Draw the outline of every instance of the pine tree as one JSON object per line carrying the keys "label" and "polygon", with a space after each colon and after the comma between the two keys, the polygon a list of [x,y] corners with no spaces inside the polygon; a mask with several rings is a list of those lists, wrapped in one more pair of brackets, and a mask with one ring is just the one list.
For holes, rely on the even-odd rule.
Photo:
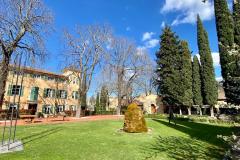
{"label": "pine tree", "polygon": [[99,94],[98,92],[96,98],[95,108],[96,114],[99,114],[101,109],[100,107]]}
{"label": "pine tree", "polygon": [[102,110],[105,111],[106,111],[106,109],[108,101],[108,91],[106,86],[102,86],[100,96],[100,105]]}
{"label": "pine tree", "polygon": [[193,66],[192,64],[193,74],[193,101],[194,105],[198,105],[200,110],[200,115],[202,114],[201,109],[201,105],[202,107],[203,101],[201,87],[201,80],[200,69],[201,67],[198,59],[196,55],[193,58]]}
{"label": "pine tree", "polygon": [[200,56],[201,66],[201,74],[202,80],[203,98],[204,104],[209,105],[210,105],[211,109],[211,116],[214,116],[213,109],[214,106],[217,102],[218,95],[217,88],[217,82],[216,84],[214,69],[213,64],[213,60],[211,54],[207,32],[205,30],[201,21],[200,17],[198,15],[197,20],[197,36],[199,52]]}
{"label": "pine tree", "polygon": [[180,74],[182,80],[181,81],[183,86],[182,87],[182,97],[181,101],[180,101],[182,105],[187,107],[188,109],[188,114],[191,115],[191,109],[193,102],[192,97],[193,99],[192,86],[192,66],[191,57],[191,53],[189,50],[188,43],[185,41],[181,41],[180,45],[181,59],[181,64],[182,62]]}
{"label": "pine tree", "polygon": [[171,31],[171,28],[167,26],[163,31],[163,33],[160,37],[160,46],[161,46],[159,50],[156,54],[157,60],[157,71],[156,69],[157,78],[156,83],[159,96],[160,94],[163,98],[163,103],[166,105],[180,105],[180,92],[181,94],[180,87],[183,86],[178,84],[181,83],[180,71],[181,63],[180,65],[181,60],[179,48],[179,42],[178,38],[175,34],[175,33]]}

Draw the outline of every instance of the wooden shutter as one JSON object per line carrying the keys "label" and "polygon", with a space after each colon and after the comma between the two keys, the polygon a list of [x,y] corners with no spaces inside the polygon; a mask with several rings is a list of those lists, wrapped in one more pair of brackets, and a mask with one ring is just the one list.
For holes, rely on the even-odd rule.
{"label": "wooden shutter", "polygon": [[39,87],[35,87],[34,94],[34,100],[37,101],[38,99],[38,97]]}
{"label": "wooden shutter", "polygon": [[42,107],[42,113],[45,113],[45,110],[46,106],[44,104]]}
{"label": "wooden shutter", "polygon": [[34,95],[35,87],[32,87],[31,90],[30,97],[30,101],[33,101],[34,99]]}
{"label": "wooden shutter", "polygon": [[48,89],[44,88],[43,98],[46,98],[47,96],[47,90]]}
{"label": "wooden shutter", "polygon": [[60,98],[61,95],[59,94],[61,93],[60,90],[56,90],[56,98]]}
{"label": "wooden shutter", "polygon": [[63,98],[67,99],[67,91],[63,91],[65,92],[65,97]]}
{"label": "wooden shutter", "polygon": [[23,96],[24,92],[24,86],[21,86],[20,89],[20,96]]}
{"label": "wooden shutter", "polygon": [[52,95],[53,97],[51,98],[55,98],[56,96],[56,90],[54,89],[52,89]]}
{"label": "wooden shutter", "polygon": [[7,94],[8,96],[12,96],[12,90],[13,86],[11,85],[8,86],[8,90]]}

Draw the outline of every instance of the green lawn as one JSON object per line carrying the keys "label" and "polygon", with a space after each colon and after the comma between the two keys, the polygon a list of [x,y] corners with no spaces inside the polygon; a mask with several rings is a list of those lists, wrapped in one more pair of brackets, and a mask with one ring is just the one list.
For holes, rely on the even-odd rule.
{"label": "green lawn", "polygon": [[177,126],[172,125],[168,125],[167,121],[161,120],[154,120],[148,119],[147,122],[148,126],[153,129],[151,133],[139,134],[131,134],[119,132],[118,131],[123,125],[123,121],[101,121],[89,122],[48,125],[23,126],[18,128],[17,137],[24,142],[24,151],[13,153],[0,155],[0,159],[5,160],[61,160],[112,160],[124,160],[159,159],[183,159],[220,159],[222,154],[224,153],[224,145],[222,141],[216,138],[218,134],[226,135],[230,135],[236,128],[224,125],[215,125],[186,122],[178,122]]}

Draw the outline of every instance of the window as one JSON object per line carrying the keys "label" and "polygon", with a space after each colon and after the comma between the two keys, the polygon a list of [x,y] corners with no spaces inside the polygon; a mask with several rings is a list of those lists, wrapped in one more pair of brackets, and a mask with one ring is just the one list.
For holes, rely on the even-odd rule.
{"label": "window", "polygon": [[47,114],[53,113],[52,112],[52,107],[49,105],[44,105],[42,109],[42,113]]}
{"label": "window", "polygon": [[78,97],[78,92],[77,91],[73,91],[72,94],[72,98],[74,99],[78,99],[79,95]]}
{"label": "window", "polygon": [[8,96],[17,95],[18,95],[22,96],[23,94],[23,86],[17,85],[9,85],[8,90]]}
{"label": "window", "polygon": [[67,91],[63,90],[58,90],[57,93],[57,97],[63,99],[67,99]]}
{"label": "window", "polygon": [[54,98],[55,96],[55,90],[54,89],[46,88],[44,89],[44,93],[43,97],[46,98]]}
{"label": "window", "polygon": [[54,78],[52,77],[47,77],[48,80],[54,80]]}
{"label": "window", "polygon": [[65,106],[63,105],[58,105],[56,109],[56,111],[57,113],[62,112],[65,110]]}
{"label": "window", "polygon": [[12,104],[12,102],[9,106],[9,110],[13,110],[12,109],[16,110],[18,107],[18,105],[16,104]]}
{"label": "window", "polygon": [[76,111],[76,107],[77,108],[75,105],[71,105],[69,108],[70,110],[75,111]]}
{"label": "window", "polygon": [[37,74],[31,74],[30,77],[35,78],[41,78],[41,75]]}

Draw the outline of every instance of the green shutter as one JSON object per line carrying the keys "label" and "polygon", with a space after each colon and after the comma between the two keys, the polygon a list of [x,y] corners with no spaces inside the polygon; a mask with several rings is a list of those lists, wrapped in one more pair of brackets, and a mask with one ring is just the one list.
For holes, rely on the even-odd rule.
{"label": "green shutter", "polygon": [[9,85],[7,94],[8,96],[12,96],[12,85]]}
{"label": "green shutter", "polygon": [[47,96],[47,90],[48,89],[44,88],[43,98],[46,98]]}
{"label": "green shutter", "polygon": [[34,94],[34,101],[37,101],[38,99],[38,97],[39,87],[35,87]]}
{"label": "green shutter", "polygon": [[56,90],[54,89],[52,89],[53,95],[52,99],[53,98],[57,97],[56,96]]}
{"label": "green shutter", "polygon": [[33,101],[37,101],[38,97],[39,88],[37,87],[33,87],[31,90],[30,100]]}
{"label": "green shutter", "polygon": [[65,92],[65,99],[67,99],[67,91],[63,91]]}
{"label": "green shutter", "polygon": [[32,87],[30,95],[30,101],[33,101],[34,99],[34,97],[35,87]]}
{"label": "green shutter", "polygon": [[72,93],[72,97],[74,100],[74,90]]}
{"label": "green shutter", "polygon": [[46,106],[44,104],[42,107],[42,113],[45,113],[45,110]]}
{"label": "green shutter", "polygon": [[76,91],[76,99],[79,99],[80,96],[78,91]]}
{"label": "green shutter", "polygon": [[24,92],[24,86],[21,86],[20,89],[20,96],[23,96]]}
{"label": "green shutter", "polygon": [[60,90],[56,90],[56,98],[60,98]]}

